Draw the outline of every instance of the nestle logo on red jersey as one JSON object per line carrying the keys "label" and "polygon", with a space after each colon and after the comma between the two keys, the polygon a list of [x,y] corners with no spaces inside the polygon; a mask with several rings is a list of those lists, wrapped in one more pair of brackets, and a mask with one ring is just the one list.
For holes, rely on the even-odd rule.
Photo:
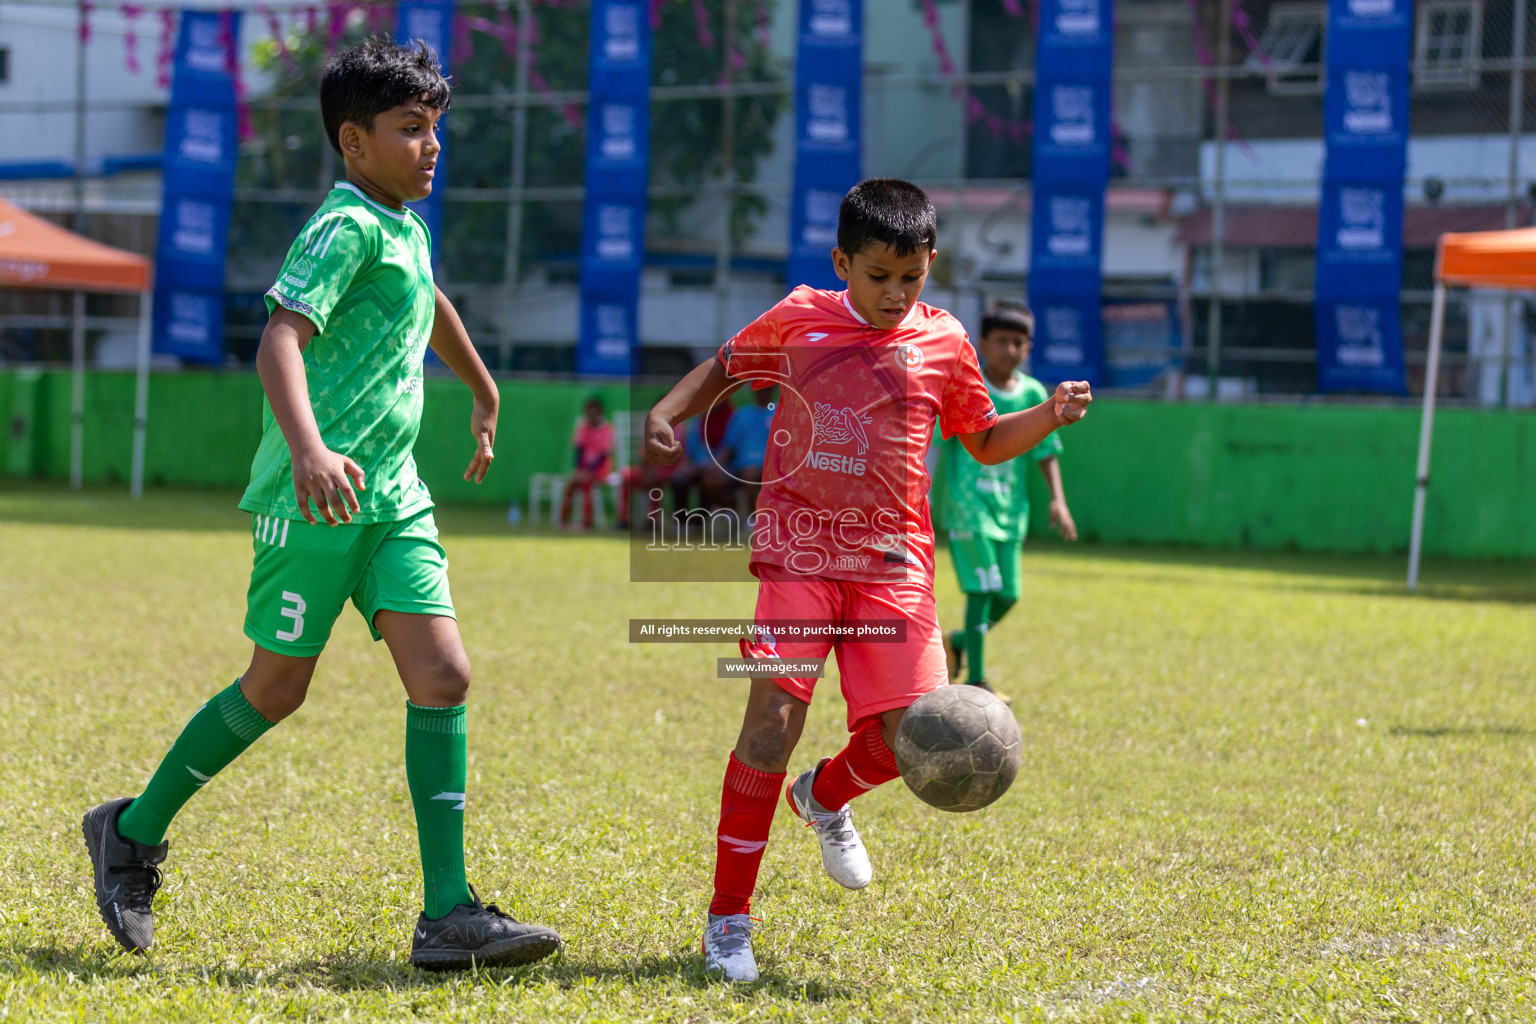
{"label": "nestle logo on red jersey", "polygon": [[866,459],[826,452],[818,452],[814,451],[809,455],[808,464],[813,468],[833,472],[862,476],[866,473]]}

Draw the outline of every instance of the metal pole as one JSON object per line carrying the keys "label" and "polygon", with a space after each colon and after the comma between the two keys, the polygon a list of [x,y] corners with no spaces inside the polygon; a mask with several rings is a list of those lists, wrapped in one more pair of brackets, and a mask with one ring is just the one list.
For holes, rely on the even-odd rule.
{"label": "metal pole", "polygon": [[731,63],[736,27],[737,0],[725,0],[722,41],[722,127],[721,146],[722,176],[721,187],[723,207],[717,243],[715,273],[715,306],[714,339],[717,344],[725,339],[728,331],[728,302],[730,291],[730,264],[732,248],[731,232],[735,190],[734,151],[734,132],[735,106],[733,70]]}
{"label": "metal pole", "polygon": [[[963,318],[968,308],[967,297],[974,279],[965,271],[965,235],[967,218],[965,181],[967,165],[968,127],[964,96],[957,103],[957,136],[954,193],[955,199],[956,227],[954,233],[952,266],[955,291],[955,313]],[[972,0],[965,0],[960,9],[962,25],[958,38],[969,39],[972,21]]]}
{"label": "metal pole", "polygon": [[76,78],[76,107],[75,111],[73,197],[74,204],[72,228],[77,232],[83,232],[85,225],[85,189],[87,86],[87,56],[86,35],[89,29],[87,4],[82,0],[79,5],[76,53],[77,57]]}
{"label": "metal pole", "polygon": [[[1505,215],[1505,229],[1516,228],[1519,217],[1520,190],[1519,186],[1520,164],[1519,146],[1523,126],[1525,38],[1527,29],[1527,9],[1529,0],[1515,0],[1514,11],[1508,126],[1509,141],[1508,192]],[[1506,294],[1505,308],[1506,316],[1500,349],[1498,382],[1503,404],[1508,406],[1510,385],[1510,360],[1520,305],[1518,297],[1512,292]]]}
{"label": "metal pole", "polygon": [[70,485],[72,490],[80,490],[83,483],[83,431],[84,409],[85,337],[84,323],[85,311],[85,293],[78,290],[72,293],[72,325],[71,330],[72,372],[71,427],[70,452]]}
{"label": "metal pole", "polygon": [[[962,318],[967,316],[967,297],[973,280],[965,272],[965,236],[967,217],[965,194],[963,156],[962,154],[954,185],[955,211],[956,220],[952,248],[953,257],[951,262],[955,292],[955,314]],[[964,148],[964,128],[962,123],[962,141],[958,148],[963,155]],[[1027,290],[1024,299],[1027,305]]]}
{"label": "metal pole", "polygon": [[1418,583],[1422,546],[1422,539],[1429,474],[1433,421],[1437,394],[1444,319],[1445,285],[1437,280],[1433,294],[1431,328],[1416,475],[1416,487],[1412,519],[1407,589],[1413,592]]}
{"label": "metal pole", "polygon": [[136,500],[142,496],[144,471],[151,333],[151,315],[153,292],[147,291],[140,294],[140,315],[136,354],[136,377],[134,422],[130,487],[131,497]]}
{"label": "metal pole", "polygon": [[332,189],[337,179],[335,172],[335,162],[337,154],[322,128],[320,144],[320,160],[319,179],[317,185],[319,191],[322,195],[327,195]]}
{"label": "metal pole", "polygon": [[[88,9],[85,2],[81,0],[78,6],[76,86],[74,129],[73,206],[72,229],[79,234],[87,229],[85,206],[86,125],[87,107],[87,55]],[[72,338],[76,351],[77,369],[75,387],[82,389],[84,312],[83,295],[77,291],[73,309]],[[71,478],[73,487],[77,489],[80,485],[76,477],[77,468],[72,459]],[[74,414],[84,415],[78,403]],[[71,431],[78,432],[78,426]]]}
{"label": "metal pole", "polygon": [[1229,80],[1227,76],[1231,46],[1231,0],[1218,0],[1217,65],[1219,76],[1216,82],[1214,172],[1212,191],[1209,300],[1207,324],[1207,365],[1208,399],[1216,400],[1220,368],[1220,357],[1222,322],[1221,291],[1221,275],[1224,262],[1226,141],[1229,128]]}
{"label": "metal pole", "polygon": [[531,63],[530,40],[533,14],[530,0],[518,0],[518,33],[516,59],[514,70],[514,93],[516,104],[513,109],[510,187],[513,195],[508,207],[504,279],[508,308],[500,335],[498,359],[502,369],[507,369],[511,361],[513,312],[510,308],[519,289],[521,244],[524,211],[521,191],[526,185],[528,114],[527,105]]}

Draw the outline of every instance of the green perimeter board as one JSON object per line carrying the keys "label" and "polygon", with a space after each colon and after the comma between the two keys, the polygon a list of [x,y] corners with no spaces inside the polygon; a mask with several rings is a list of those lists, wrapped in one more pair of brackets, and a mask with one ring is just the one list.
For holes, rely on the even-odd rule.
{"label": "green perimeter board", "polygon": [[[1420,418],[1418,408],[1308,405],[1278,406],[1182,404],[1107,399],[1095,405],[1085,421],[1065,430],[1062,463],[1065,490],[1081,535],[1085,540],[1358,553],[1407,552]],[[1444,408],[1437,413],[1425,541],[1429,553],[1470,557],[1532,557],[1536,546],[1536,414]],[[1042,478],[1031,476],[1032,537],[1050,535],[1047,494]]]}
{"label": "green perimeter board", "polygon": [[[437,499],[447,501],[525,502],[531,474],[569,470],[572,430],[588,395],[601,394],[612,411],[624,408],[630,401],[627,385],[595,385],[576,382],[498,381],[501,398],[495,467],[479,487],[461,479],[475,448],[469,430],[472,396],[456,378],[428,376],[422,428],[415,451],[419,471]],[[257,375],[245,372],[152,373],[144,475],[149,485],[242,486],[248,481],[251,461],[260,439],[262,391]],[[67,479],[69,471],[70,375],[67,370],[0,371],[0,412],[10,426],[19,395],[29,399],[33,412],[28,426],[31,454],[10,452],[10,428],[0,448],[0,481],[7,475]],[[131,465],[134,383],[132,373],[89,372],[85,380],[84,480],[96,483],[127,482]]]}
{"label": "green perimeter board", "polygon": [[[1107,399],[1095,405],[1089,418],[1065,432],[1062,465],[1069,500],[1085,540],[1345,552],[1394,552],[1407,547],[1419,416],[1417,408],[1178,404]],[[1536,414],[1454,409],[1438,413],[1425,546],[1430,553],[1473,557],[1536,556]],[[526,502],[530,475],[569,469],[571,430],[587,395],[601,393],[613,409],[625,408],[630,396],[625,385],[503,380],[496,467],[479,488],[461,479],[474,447],[467,431],[472,397],[452,378],[430,377],[416,462],[436,498],[445,501]],[[261,391],[254,373],[156,373],[152,375],[145,479],[153,484],[240,486],[246,481],[260,430]],[[64,479],[69,474],[69,371],[0,370],[0,412],[8,428],[0,439],[0,473]],[[86,376],[85,480],[95,482],[127,481],[131,456],[133,375],[95,371]],[[1046,495],[1037,475],[1034,479],[1032,535],[1049,534]],[[16,411],[30,404],[32,422],[18,434],[31,453],[12,451]]]}
{"label": "green perimeter board", "polygon": [[35,391],[32,379],[38,371],[0,373],[0,477],[32,475],[33,470],[31,449],[32,401]]}

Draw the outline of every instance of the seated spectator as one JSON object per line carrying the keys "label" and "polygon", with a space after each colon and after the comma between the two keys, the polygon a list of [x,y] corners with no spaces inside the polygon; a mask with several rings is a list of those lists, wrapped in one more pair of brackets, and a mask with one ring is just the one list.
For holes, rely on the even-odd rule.
{"label": "seated spectator", "polygon": [[573,435],[574,463],[562,500],[559,522],[563,529],[577,529],[570,521],[574,495],[579,489],[583,495],[583,516],[582,529],[592,529],[594,516],[592,488],[602,483],[613,471],[614,434],[612,423],[606,418],[605,407],[601,398],[595,395],[587,399],[583,418],[578,421]]}
{"label": "seated spectator", "polygon": [[649,520],[662,510],[662,485],[668,484],[675,474],[677,466],[665,466],[643,461],[638,465],[625,466],[621,470],[620,498],[615,528],[629,529],[636,491],[645,494],[646,506],[645,519]]}
{"label": "seated spectator", "polygon": [[[663,511],[665,488],[671,485],[683,465],[661,465],[641,459],[637,465],[626,465],[620,469],[620,496],[616,525],[617,529],[630,529],[637,492],[644,494],[646,512],[636,526],[644,527]],[[692,424],[685,424],[678,429],[676,436],[680,438],[684,436],[684,429]]]}
{"label": "seated spectator", "polygon": [[746,494],[748,511],[755,509],[770,435],[777,387],[770,387],[752,391],[752,404],[739,407],[733,412],[723,440],[723,456],[720,461],[729,470],[733,495],[737,492]]}
{"label": "seated spectator", "polygon": [[[699,418],[683,425],[684,458],[675,468],[671,481],[675,511],[682,512],[697,508],[709,510],[726,506],[730,496],[729,479],[722,468],[724,464],[724,438],[734,414],[731,402],[722,401]],[[692,499],[697,490],[697,503]]]}

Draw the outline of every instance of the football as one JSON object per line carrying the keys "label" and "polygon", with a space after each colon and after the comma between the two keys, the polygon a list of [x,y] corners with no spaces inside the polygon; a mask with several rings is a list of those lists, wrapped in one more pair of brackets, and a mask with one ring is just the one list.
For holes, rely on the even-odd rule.
{"label": "football", "polygon": [[995,695],[974,685],[943,686],[920,697],[908,710],[896,734],[894,755],[903,780],[921,800],[939,809],[956,812],[974,811],[990,804],[1006,793],[1018,773],[1022,746],[1021,730],[1009,708]]}

